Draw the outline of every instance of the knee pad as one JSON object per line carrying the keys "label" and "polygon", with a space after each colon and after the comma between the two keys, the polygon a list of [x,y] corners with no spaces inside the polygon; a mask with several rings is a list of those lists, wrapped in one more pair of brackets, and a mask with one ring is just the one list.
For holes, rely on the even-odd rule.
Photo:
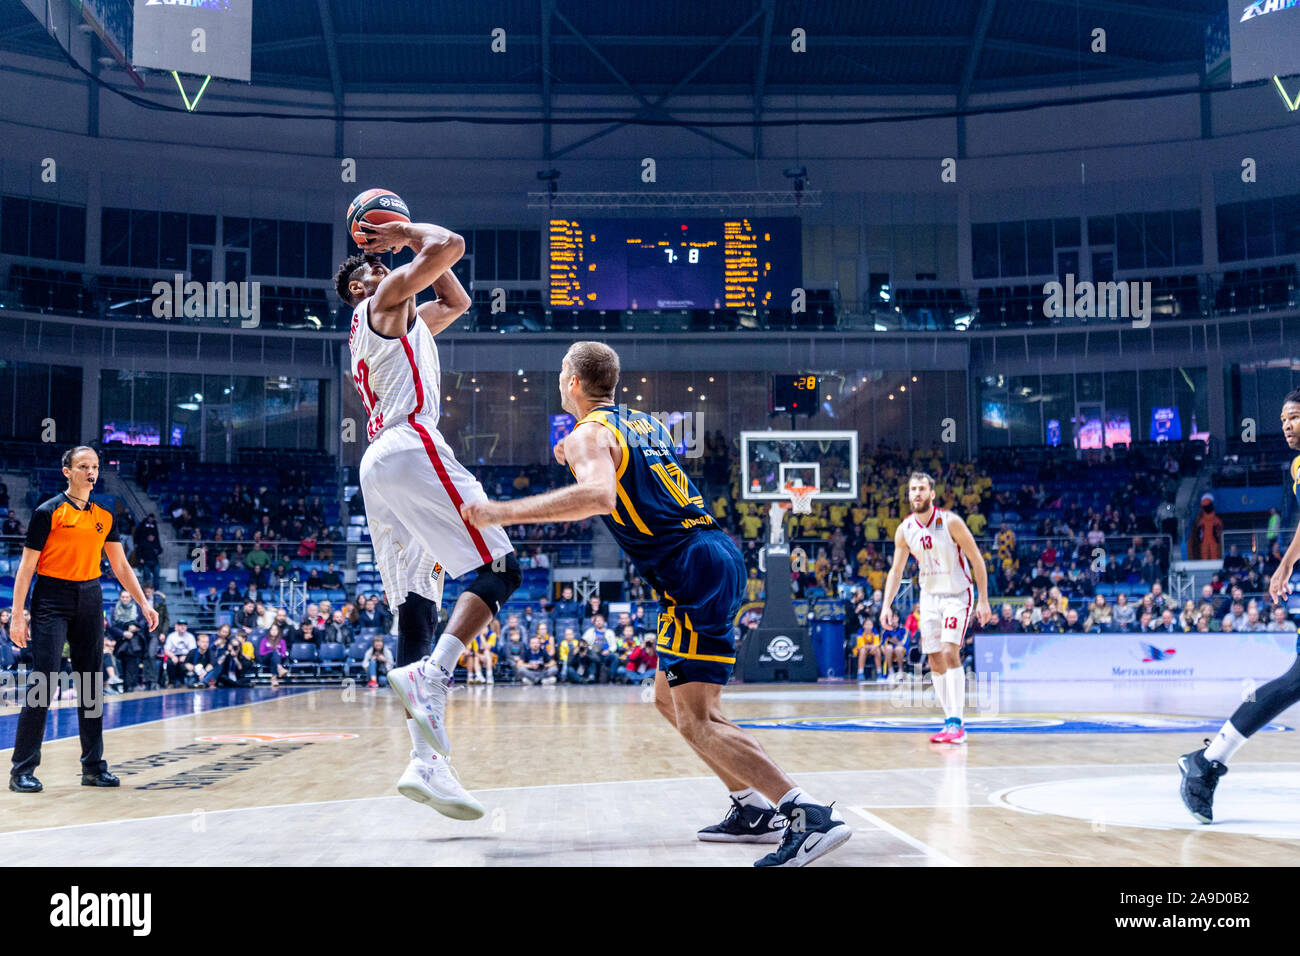
{"label": "knee pad", "polygon": [[410,591],[398,609],[398,635],[396,665],[402,667],[415,662],[431,653],[439,608],[431,599]]}
{"label": "knee pad", "polygon": [[501,606],[515,592],[522,582],[522,574],[516,554],[512,551],[506,555],[478,568],[474,580],[467,585],[466,591],[474,594],[487,604],[493,617],[497,615]]}

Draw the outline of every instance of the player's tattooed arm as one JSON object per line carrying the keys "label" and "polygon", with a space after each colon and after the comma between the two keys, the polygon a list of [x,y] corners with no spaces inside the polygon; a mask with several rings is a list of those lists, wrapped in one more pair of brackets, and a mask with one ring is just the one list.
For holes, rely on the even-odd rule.
{"label": "player's tattooed arm", "polygon": [[575,485],[542,494],[509,501],[484,501],[467,504],[460,510],[466,520],[477,527],[579,520],[613,511],[617,502],[617,478],[611,449],[612,435],[605,427],[592,422],[589,426],[576,428],[565,441],[565,457],[576,478]]}
{"label": "player's tattooed arm", "polygon": [[900,524],[894,538],[895,548],[893,562],[886,580],[882,601],[881,623],[882,629],[889,630],[896,626],[897,616],[893,609],[893,606],[910,553]]}

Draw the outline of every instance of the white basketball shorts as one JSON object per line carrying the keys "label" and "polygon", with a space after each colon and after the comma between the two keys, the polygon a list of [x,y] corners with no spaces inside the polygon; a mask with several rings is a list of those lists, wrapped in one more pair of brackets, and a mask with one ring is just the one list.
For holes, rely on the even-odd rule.
{"label": "white basketball shorts", "polygon": [[951,594],[931,594],[922,590],[918,618],[922,652],[926,654],[937,653],[945,643],[960,646],[964,638],[974,605],[973,588]]}
{"label": "white basketball shorts", "polygon": [[481,484],[456,458],[437,429],[418,422],[414,424],[403,423],[386,428],[367,449],[360,464],[360,479],[375,560],[391,607],[400,606],[409,590],[440,603],[444,578],[457,578],[514,550],[502,527],[474,528],[462,518],[459,509],[462,504],[487,498]]}

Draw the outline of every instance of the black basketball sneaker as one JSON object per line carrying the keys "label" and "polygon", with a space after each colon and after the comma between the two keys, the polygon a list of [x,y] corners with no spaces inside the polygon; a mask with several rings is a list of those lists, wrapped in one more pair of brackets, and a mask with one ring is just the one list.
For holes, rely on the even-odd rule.
{"label": "black basketball sneaker", "polygon": [[703,841],[714,842],[778,843],[785,830],[787,821],[772,807],[764,809],[740,803],[736,798],[731,797],[732,808],[721,822],[698,831],[698,838]]}
{"label": "black basketball sneaker", "polygon": [[791,802],[780,806],[780,811],[789,821],[782,841],[777,850],[755,862],[755,867],[800,867],[808,864],[841,845],[852,836],[853,830],[832,807],[810,804],[796,804]]}
{"label": "black basketball sneaker", "polygon": [[[1195,819],[1204,824],[1213,823],[1213,799],[1219,778],[1228,772],[1228,767],[1223,762],[1206,760],[1204,748],[1179,757],[1178,765],[1182,775],[1180,795],[1184,804]],[[1208,748],[1210,740],[1205,741]]]}

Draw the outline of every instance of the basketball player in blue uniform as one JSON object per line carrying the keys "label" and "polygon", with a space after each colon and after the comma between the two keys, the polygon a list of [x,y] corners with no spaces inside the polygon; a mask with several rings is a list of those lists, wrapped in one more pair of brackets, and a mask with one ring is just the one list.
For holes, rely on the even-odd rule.
{"label": "basketball player in blue uniform", "polygon": [[[1182,776],[1180,793],[1185,806],[1200,823],[1208,824],[1213,822],[1213,800],[1218,781],[1228,770],[1227,763],[1246,740],[1275,717],[1300,700],[1300,654],[1292,667],[1280,677],[1258,688],[1251,699],[1241,704],[1213,740],[1206,740],[1206,747],[1182,756],[1178,763]],[[1276,603],[1283,601],[1291,592],[1289,580],[1300,553],[1300,525],[1270,582],[1269,593]],[[1281,423],[1285,439],[1292,451],[1300,451],[1300,388],[1285,395],[1281,413]],[[1291,490],[1300,504],[1300,455],[1296,455],[1290,467]],[[1300,638],[1296,649],[1300,653]]]}
{"label": "basketball player in blue uniform", "polygon": [[467,502],[461,514],[478,527],[580,520],[598,514],[640,573],[661,595],[657,645],[656,706],[701,758],[726,783],[734,806],[722,823],[699,832],[700,839],[717,842],[780,842],[779,848],[756,862],[756,866],[803,866],[847,841],[853,832],[836,810],[805,793],[773,762],[756,740],[722,715],[719,698],[736,662],[733,622],[742,600],[746,571],[740,551],[716,523],[675,457],[673,439],[665,427],[651,416],[614,404],[620,368],[616,352],[600,342],[577,342],[567,351],[560,373],[561,406],[578,420],[573,432],[554,447],[557,460],[569,468],[577,483],[548,493],[509,501]]}

